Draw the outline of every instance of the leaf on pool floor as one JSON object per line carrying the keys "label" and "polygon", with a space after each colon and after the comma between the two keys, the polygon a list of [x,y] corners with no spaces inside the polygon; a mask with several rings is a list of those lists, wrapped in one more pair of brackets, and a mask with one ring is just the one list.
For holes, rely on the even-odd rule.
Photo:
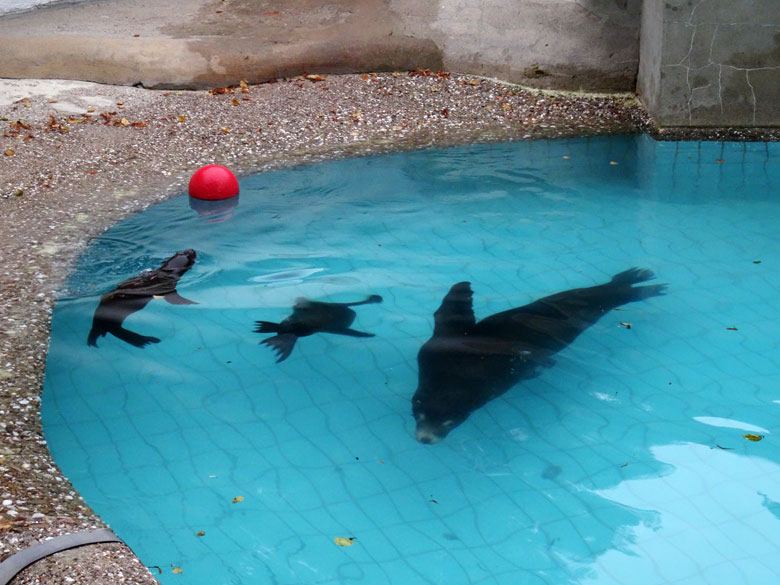
{"label": "leaf on pool floor", "polygon": [[764,437],[761,435],[750,433],[746,434],[742,437],[750,441],[755,442],[761,441]]}
{"label": "leaf on pool floor", "polygon": [[730,331],[736,331],[739,330],[735,327],[727,327],[726,329]]}
{"label": "leaf on pool floor", "polygon": [[237,496],[232,499],[232,503],[238,503],[244,500],[244,497],[242,496]]}
{"label": "leaf on pool floor", "polygon": [[344,547],[353,545],[356,539],[357,538],[351,537],[335,537],[334,542],[338,545]]}
{"label": "leaf on pool floor", "polygon": [[615,165],[619,165],[619,163],[615,161],[610,161],[610,165],[617,166]]}
{"label": "leaf on pool floor", "polygon": [[174,567],[172,570],[173,574],[182,574],[183,572],[183,570],[182,569],[178,567]]}
{"label": "leaf on pool floor", "polygon": [[628,329],[631,329],[632,325],[630,322],[620,322],[620,326],[622,326]]}
{"label": "leaf on pool floor", "polygon": [[196,536],[201,537],[206,535],[205,531],[198,531],[196,535]]}

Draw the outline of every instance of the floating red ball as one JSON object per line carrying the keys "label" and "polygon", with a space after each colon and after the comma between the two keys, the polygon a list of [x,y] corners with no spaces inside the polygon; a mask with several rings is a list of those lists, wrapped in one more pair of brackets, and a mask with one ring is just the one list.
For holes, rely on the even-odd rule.
{"label": "floating red ball", "polygon": [[188,188],[189,195],[194,198],[204,200],[221,200],[233,197],[239,194],[239,185],[235,176],[230,170],[223,166],[214,164],[205,166],[197,170],[191,177]]}

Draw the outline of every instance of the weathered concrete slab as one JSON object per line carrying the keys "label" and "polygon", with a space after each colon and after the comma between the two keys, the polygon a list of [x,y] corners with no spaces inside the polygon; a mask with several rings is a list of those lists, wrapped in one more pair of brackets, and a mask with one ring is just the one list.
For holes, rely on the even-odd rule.
{"label": "weathered concrete slab", "polygon": [[393,33],[391,13],[383,0],[372,0],[356,3],[346,0],[336,0],[326,4],[309,0],[289,0],[285,2],[259,2],[251,0],[104,0],[93,2],[59,5],[0,18],[0,78],[62,78],[147,87],[200,89],[238,83],[241,79],[254,83],[305,73],[338,73],[443,68],[442,53],[433,40]]}
{"label": "weathered concrete slab", "polygon": [[401,0],[151,0],[93,0],[84,2],[60,4],[0,18],[0,77],[53,77],[126,84],[140,83],[150,87],[195,88],[236,83],[240,79],[257,82],[271,77],[308,73],[364,72],[415,69],[447,70],[495,77],[533,87],[595,91],[634,90],[638,60],[639,0]]}

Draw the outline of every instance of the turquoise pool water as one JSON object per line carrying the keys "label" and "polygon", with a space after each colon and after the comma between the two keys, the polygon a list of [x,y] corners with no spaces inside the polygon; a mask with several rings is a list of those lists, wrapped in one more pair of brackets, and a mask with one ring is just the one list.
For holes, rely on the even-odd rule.
{"label": "turquoise pool water", "polygon": [[[340,161],[257,175],[242,180],[240,202],[226,221],[208,222],[195,215],[182,196],[122,222],[90,245],[55,310],[42,409],[45,434],[56,461],[84,497],[164,584],[547,584],[767,584],[780,582],[780,360],[778,351],[780,302],[780,144],[656,143],[643,136],[473,146]],[[556,364],[478,410],[437,445],[417,442],[410,401],[417,385],[417,352],[432,333],[433,313],[452,284],[470,280],[478,319],[566,289],[595,285],[634,265],[653,270],[668,293],[611,311],[556,357]],[[93,348],[85,343],[100,295],[185,248],[197,250],[196,264],[179,280],[178,293],[200,304],[184,306],[154,300],[125,321],[126,328],[162,340],[140,350],[108,334]],[[278,322],[288,316],[297,297],[334,302],[356,301],[378,293],[384,302],[355,307],[355,329],[376,334],[369,339],[319,333],[299,340],[289,358],[281,363],[253,329],[257,319]],[[341,547],[335,538],[355,539]]]}

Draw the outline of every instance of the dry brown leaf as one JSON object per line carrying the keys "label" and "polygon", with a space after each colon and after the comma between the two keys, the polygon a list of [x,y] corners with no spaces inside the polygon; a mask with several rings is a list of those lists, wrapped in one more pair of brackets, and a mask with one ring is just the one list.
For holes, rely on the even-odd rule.
{"label": "dry brown leaf", "polygon": [[245,497],[241,496],[237,496],[232,499],[232,503],[238,503],[243,501]]}
{"label": "dry brown leaf", "polygon": [[334,541],[337,545],[344,547],[353,545],[356,539],[353,537],[336,537],[335,536]]}
{"label": "dry brown leaf", "polygon": [[17,153],[12,149],[7,149],[4,151],[4,155],[7,156],[13,156]]}

